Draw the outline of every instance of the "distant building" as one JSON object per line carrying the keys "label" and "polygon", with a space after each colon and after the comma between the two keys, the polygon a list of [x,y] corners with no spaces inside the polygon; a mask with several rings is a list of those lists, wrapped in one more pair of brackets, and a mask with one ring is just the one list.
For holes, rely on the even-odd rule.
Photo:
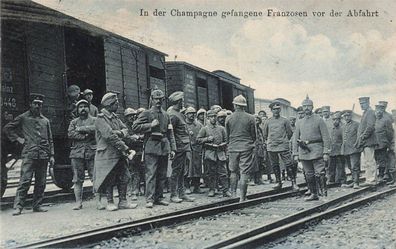
{"label": "distant building", "polygon": [[287,100],[283,98],[269,99],[255,98],[255,110],[257,114],[260,110],[264,110],[267,114],[268,117],[272,116],[272,113],[269,107],[269,104],[274,101],[277,101],[281,103],[281,116],[287,117],[288,118],[292,116],[296,117],[297,115],[296,108],[292,107],[290,101]]}

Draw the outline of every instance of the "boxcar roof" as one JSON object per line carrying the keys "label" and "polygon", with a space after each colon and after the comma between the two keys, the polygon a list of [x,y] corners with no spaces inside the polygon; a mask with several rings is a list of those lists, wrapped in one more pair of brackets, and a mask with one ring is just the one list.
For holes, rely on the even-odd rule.
{"label": "boxcar roof", "polygon": [[10,20],[16,20],[32,22],[38,22],[58,25],[85,30],[96,36],[112,36],[137,46],[154,52],[162,55],[167,57],[167,54],[155,49],[134,41],[122,36],[112,32],[103,29],[83,21],[50,8],[34,2],[29,0],[1,0],[1,19]]}

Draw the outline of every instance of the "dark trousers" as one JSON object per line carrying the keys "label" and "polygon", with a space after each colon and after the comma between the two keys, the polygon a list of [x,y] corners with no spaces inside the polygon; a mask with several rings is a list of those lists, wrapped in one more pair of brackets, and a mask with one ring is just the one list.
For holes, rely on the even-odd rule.
{"label": "dark trousers", "polygon": [[352,178],[354,183],[359,183],[359,178],[361,167],[361,153],[356,153],[349,155],[345,155],[345,161],[347,166],[352,173]]}
{"label": "dark trousers", "polygon": [[27,193],[30,187],[34,173],[35,180],[33,196],[33,208],[38,208],[42,203],[43,198],[46,185],[46,177],[47,173],[48,159],[24,159],[21,168],[21,173],[19,184],[18,186],[14,203],[14,208],[23,208],[27,197]]}
{"label": "dark trousers", "polygon": [[305,174],[307,178],[316,177],[314,176],[319,177],[325,175],[326,175],[325,164],[325,162],[322,157],[317,159],[311,160],[301,160]]}
{"label": "dark trousers", "polygon": [[345,161],[344,157],[345,156],[339,155],[335,156],[331,156],[327,173],[328,173],[328,176],[329,182],[334,182],[344,184],[342,183],[346,183]]}
{"label": "dark trousers", "polygon": [[131,176],[131,178],[129,182],[130,189],[130,193],[134,194],[136,195],[140,193],[140,185],[143,180],[144,182],[145,174],[145,170],[143,164],[143,162],[141,162],[142,157],[141,155],[137,155],[131,160],[133,161],[129,161],[129,165],[128,168],[130,172]]}
{"label": "dark trousers", "polygon": [[287,151],[283,151],[277,152],[268,151],[268,155],[270,160],[271,166],[275,175],[278,178],[276,179],[280,178],[280,166],[279,157],[284,162],[285,168],[289,171],[292,167],[293,165],[291,152],[288,149]]}
{"label": "dark trousers", "polygon": [[226,161],[221,161],[219,160],[215,161],[209,160],[205,160],[205,164],[207,165],[208,173],[207,171],[207,176],[209,188],[209,190],[214,190],[217,186],[217,180],[219,180],[220,185],[222,189],[220,189],[224,192],[228,191],[229,185],[228,177],[227,172],[226,165]]}
{"label": "dark trousers", "polygon": [[145,194],[147,202],[155,202],[163,198],[163,191],[167,177],[168,156],[161,156],[150,154],[145,154],[145,164],[146,170],[145,174],[146,182],[146,190]]}
{"label": "dark trousers", "polygon": [[185,152],[176,152],[176,153],[171,165],[172,169],[172,173],[170,179],[171,197],[176,196],[182,197],[185,193],[184,182],[185,170],[187,159],[187,152],[183,151]]}
{"label": "dark trousers", "polygon": [[387,148],[383,148],[381,149],[376,149],[374,153],[375,161],[376,161],[379,173],[378,177],[384,177],[385,170],[388,168],[387,166],[389,162],[388,154],[387,152]]}
{"label": "dark trousers", "polygon": [[[129,171],[127,168],[127,164],[126,159],[120,159],[114,167],[106,177],[102,185],[106,190],[107,198],[108,202],[113,202],[113,192],[114,186],[117,186],[117,188],[119,196],[119,200],[122,201],[126,200],[126,197],[127,187],[130,177]],[[101,193],[101,191],[98,192]]]}

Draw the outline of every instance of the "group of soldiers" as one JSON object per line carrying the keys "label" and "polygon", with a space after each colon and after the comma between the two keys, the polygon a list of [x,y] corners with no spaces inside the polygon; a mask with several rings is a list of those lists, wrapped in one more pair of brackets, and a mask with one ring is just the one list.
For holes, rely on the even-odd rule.
{"label": "group of soldiers", "polygon": [[[86,169],[92,181],[98,210],[136,209],[137,204],[129,202],[127,195],[134,201],[144,192],[147,209],[157,205],[195,201],[188,193],[201,193],[202,183],[209,188],[207,196],[212,197],[219,191],[225,197],[236,197],[238,185],[240,201],[246,200],[247,190],[250,181],[260,185],[265,171],[270,179],[275,174],[275,189],[280,189],[286,173],[294,191],[298,191],[297,180],[298,163],[301,163],[310,194],[305,200],[318,200],[319,196],[327,194],[327,184],[334,182],[340,183],[347,187],[359,188],[360,156],[363,151],[368,184],[386,181],[392,185],[395,181],[395,164],[393,118],[386,111],[386,102],[380,102],[373,111],[369,106],[369,98],[365,97],[359,99],[363,112],[360,124],[352,120],[352,111],[335,112],[330,116],[330,107],[322,107],[320,115],[313,113],[313,102],[307,97],[297,111],[298,117],[285,118],[281,116],[281,104],[275,101],[269,105],[273,116],[268,119],[264,110],[255,115],[248,114],[245,110],[247,103],[242,94],[233,99],[234,111],[226,110],[215,104],[208,111],[201,109],[197,111],[192,107],[184,108],[184,93],[179,91],[173,93],[167,98],[170,106],[166,111],[162,108],[165,96],[161,90],[152,90],[149,109],[125,109],[123,122],[116,113],[119,107],[117,93],[109,92],[102,97],[100,111],[92,104],[93,90],[85,89],[80,99],[76,97],[80,91],[71,87],[69,91],[71,116],[68,133],[76,206],[72,209],[77,210],[82,208],[83,183]],[[49,120],[41,112],[45,96],[31,93],[30,109],[7,124],[3,130],[10,140],[23,145],[21,176],[15,199],[13,215],[21,215],[34,173],[35,185],[33,197],[33,212],[47,212],[41,206],[45,188],[47,165],[54,166],[54,148]],[[346,185],[345,164],[352,171],[353,182],[350,186]],[[116,186],[120,202],[115,206],[113,194]],[[170,192],[169,202],[164,197],[164,190],[167,185]],[[105,197],[108,205],[102,204]],[[140,190],[144,182],[144,191]]]}

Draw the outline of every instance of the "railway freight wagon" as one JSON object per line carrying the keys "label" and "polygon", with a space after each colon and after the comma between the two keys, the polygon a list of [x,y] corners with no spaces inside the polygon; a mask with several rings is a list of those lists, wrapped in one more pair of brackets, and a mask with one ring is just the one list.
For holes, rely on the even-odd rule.
{"label": "railway freight wagon", "polygon": [[1,73],[2,125],[28,109],[29,105],[28,97],[30,93],[41,93],[46,96],[43,108],[44,115],[50,119],[55,143],[55,156],[56,164],[51,172],[55,182],[61,188],[71,188],[72,173],[69,161],[69,145],[67,141],[68,116],[67,111],[67,96],[66,91],[69,85],[78,85],[82,91],[87,88],[92,89],[94,93],[93,104],[99,106],[102,96],[109,91],[119,91],[120,107],[120,114],[127,107],[148,107],[151,88],[155,87],[166,91],[165,76],[165,54],[161,52],[99,28],[36,3],[24,0],[13,1],[7,0],[1,0]]}
{"label": "railway freight wagon", "polygon": [[219,70],[211,72],[188,63],[175,61],[177,62],[166,62],[166,69],[167,89],[168,95],[176,91],[183,91],[185,94],[185,106],[191,106],[197,109],[202,108],[207,110],[213,105],[217,104],[228,110],[233,110],[233,106],[232,102],[234,97],[241,94],[247,99],[248,104],[247,111],[254,114],[254,89],[244,85],[240,84],[240,79],[224,71]]}

